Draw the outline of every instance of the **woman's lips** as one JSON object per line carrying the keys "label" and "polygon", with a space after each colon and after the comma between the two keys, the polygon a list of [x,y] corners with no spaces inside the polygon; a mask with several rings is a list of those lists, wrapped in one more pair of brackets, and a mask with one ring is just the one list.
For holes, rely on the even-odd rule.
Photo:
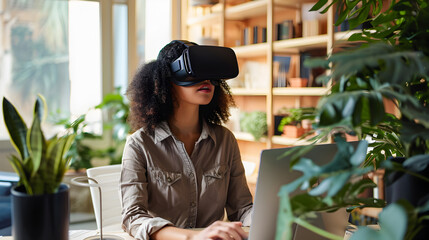
{"label": "woman's lips", "polygon": [[199,87],[197,91],[207,92],[208,93],[212,91],[212,86],[211,88],[210,84],[205,84],[207,83],[203,84]]}

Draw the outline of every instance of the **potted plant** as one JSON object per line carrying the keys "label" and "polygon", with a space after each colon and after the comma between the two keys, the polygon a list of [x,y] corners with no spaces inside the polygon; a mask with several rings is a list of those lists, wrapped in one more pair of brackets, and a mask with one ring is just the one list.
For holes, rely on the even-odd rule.
{"label": "potted plant", "polygon": [[111,116],[108,121],[105,122],[104,127],[107,130],[111,130],[112,135],[111,138],[113,141],[110,146],[105,149],[100,150],[96,152],[97,155],[102,157],[106,157],[106,156],[110,159],[109,164],[120,164],[122,160],[122,155],[126,140],[127,137],[130,133],[131,129],[127,121],[129,113],[129,104],[127,100],[123,95],[120,88],[116,88],[114,92],[106,95],[103,99],[101,103],[94,108],[104,110],[110,112]]}
{"label": "potted plant", "polygon": [[[355,16],[348,19],[351,28],[368,21],[372,27],[352,36],[350,40],[359,40],[365,43],[361,46],[355,47],[333,55],[326,59],[314,59],[309,62],[315,66],[331,67],[331,74],[324,79],[334,79],[331,93],[321,99],[316,110],[316,120],[313,125],[320,134],[312,139],[309,145],[295,148],[285,154],[291,154],[295,160],[292,168],[303,172],[303,177],[290,184],[284,186],[279,193],[282,199],[279,214],[277,239],[289,239],[290,227],[294,222],[329,238],[338,238],[311,225],[306,217],[317,211],[334,211],[346,206],[350,210],[368,207],[375,207],[382,210],[378,217],[379,231],[360,226],[351,239],[424,239],[428,235],[429,187],[429,82],[428,60],[429,52],[429,39],[427,30],[429,26],[429,5],[424,0],[402,1],[395,1],[382,13],[383,3],[377,0],[358,1],[335,0],[321,12],[324,12],[335,3],[339,17],[335,24],[339,24],[350,16]],[[399,199],[385,199],[375,197],[363,198],[359,196],[365,189],[377,187],[374,182],[362,176],[377,169],[385,169],[385,184],[395,184],[401,182],[405,175],[419,181],[417,188],[419,196],[418,202],[413,202],[403,191]],[[308,159],[300,158],[315,142],[333,135],[338,147],[338,153],[331,163],[325,166],[316,166]],[[344,138],[345,133],[357,136],[362,139],[355,150]],[[288,193],[298,188],[308,189],[308,192],[289,198]],[[386,102],[393,104],[397,110],[397,114],[390,114],[385,107]],[[322,0],[314,5],[313,10],[322,9],[326,2]],[[314,185],[315,179],[319,179],[321,183]],[[406,188],[412,189],[413,185],[405,184]],[[368,19],[371,8],[373,17]]]}
{"label": "potted plant", "polygon": [[248,113],[244,112],[242,115],[240,122],[240,127],[242,131],[250,133],[253,137],[254,137],[255,141],[259,141],[262,137],[266,135],[267,131],[267,116],[265,112],[259,111],[255,111]]}
{"label": "potted plant", "polygon": [[308,107],[310,108],[294,108],[284,109],[283,111],[285,115],[281,120],[277,128],[279,132],[283,132],[283,136],[290,138],[298,138],[311,130],[311,124],[312,123],[308,124],[308,120],[314,119],[314,108]]}
{"label": "potted plant", "polygon": [[[93,167],[93,159],[107,159],[109,165],[121,163],[122,154],[130,128],[126,121],[128,116],[129,108],[129,104],[120,92],[120,88],[116,88],[114,92],[104,96],[102,102],[89,111],[97,109],[108,111],[109,118],[103,121],[104,132],[103,133],[104,136],[95,134],[87,130],[88,122],[86,119],[86,114],[82,114],[76,119],[72,121],[68,118],[62,118],[58,120],[54,120],[55,124],[62,126],[68,131],[76,135],[75,140],[70,148],[67,155],[71,157],[70,171],[66,173],[64,180],[65,183],[71,183],[71,179],[80,176],[86,176],[86,169]],[[90,204],[90,192],[88,188],[75,187],[72,183],[70,187],[71,212],[92,212],[93,208]],[[103,137],[109,139],[107,146],[102,139]]]}
{"label": "potted plant", "polygon": [[63,118],[58,120],[54,120],[55,124],[63,126],[66,130],[75,134],[75,139],[67,154],[71,157],[70,169],[72,169],[77,172],[93,167],[92,163],[91,161],[95,154],[94,155],[95,150],[86,143],[84,142],[90,139],[101,139],[101,137],[93,133],[86,130],[87,122],[85,121],[86,117],[86,114],[82,114],[76,119],[72,121],[68,118]]}
{"label": "potted plant", "polygon": [[3,98],[3,111],[4,121],[9,133],[11,142],[17,151],[18,156],[12,155],[9,159],[13,167],[20,179],[18,185],[12,188],[12,232],[14,239],[20,240],[25,239],[68,239],[69,211],[69,203],[68,186],[62,183],[63,177],[69,166],[70,161],[70,157],[67,157],[67,153],[75,138],[75,134],[66,134],[62,136],[57,135],[47,140],[41,128],[41,124],[46,116],[46,103],[43,97],[39,95],[35,103],[33,121],[29,129],[14,106],[5,98]]}

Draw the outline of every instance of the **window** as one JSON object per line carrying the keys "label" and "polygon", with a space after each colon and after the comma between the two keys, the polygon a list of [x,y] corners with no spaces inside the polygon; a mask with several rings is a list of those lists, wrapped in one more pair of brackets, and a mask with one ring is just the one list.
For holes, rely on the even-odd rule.
{"label": "window", "polygon": [[[114,87],[120,87],[125,90],[128,83],[128,10],[127,1],[116,1],[110,6],[112,10],[103,12],[106,19],[113,19],[112,24],[101,22],[102,2],[96,1],[79,1],[25,0],[19,1],[7,0],[0,5],[0,96],[5,96],[18,108],[27,124],[31,121],[33,103],[38,93],[46,97],[50,114],[65,117],[75,118],[81,114],[88,112],[87,119],[92,122],[99,122],[94,127],[94,132],[101,132],[101,113],[96,111],[87,111],[101,102],[103,93],[112,92]],[[113,41],[101,37],[102,24],[107,25],[113,36]],[[103,61],[109,61],[109,55],[113,60],[113,71],[107,72],[102,69]],[[7,140],[8,136],[2,117],[0,123],[0,140]],[[114,54],[106,53],[102,56],[102,47],[103,43],[108,50],[111,43]],[[144,9],[144,1],[138,1],[140,9]],[[101,82],[103,73],[105,82]]]}
{"label": "window", "polygon": [[[0,4],[0,98],[6,96],[19,110],[27,124],[31,122],[33,105],[37,94],[41,93],[45,96],[51,114],[58,114],[72,118],[86,112],[100,102],[103,95],[113,92],[115,87],[121,87],[123,94],[137,66],[147,59],[153,59],[157,52],[148,54],[146,45],[152,45],[150,49],[158,49],[171,40],[171,18],[168,17],[171,11],[171,4],[175,1],[177,6],[180,1],[114,0],[109,1],[99,0],[2,0]],[[1,116],[0,121],[0,160],[15,152],[9,143],[7,131]],[[101,112],[91,111],[86,119],[99,124],[92,125],[94,131],[101,131]],[[7,161],[0,161],[0,170],[11,169]],[[43,127],[45,132],[56,133],[51,124]],[[157,9],[151,13],[150,21],[147,19],[146,8]],[[148,43],[147,25],[150,25],[151,37]]]}
{"label": "window", "polygon": [[[55,112],[59,109],[64,112],[70,112],[70,85],[69,64],[68,13],[68,3],[63,1],[19,1],[7,0],[0,7],[0,54],[0,96],[5,96],[19,109],[28,125],[32,117],[32,110],[35,97],[39,93],[45,96],[48,103],[50,112]],[[2,118],[0,122],[0,139],[9,139]]]}

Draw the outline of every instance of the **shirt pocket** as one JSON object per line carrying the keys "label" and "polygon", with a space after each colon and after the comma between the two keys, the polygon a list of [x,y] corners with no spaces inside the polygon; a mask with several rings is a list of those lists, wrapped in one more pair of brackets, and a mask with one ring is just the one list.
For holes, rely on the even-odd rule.
{"label": "shirt pocket", "polygon": [[214,184],[218,185],[219,184],[223,184],[221,183],[225,182],[225,178],[227,171],[227,167],[224,165],[218,165],[220,166],[215,166],[215,167],[203,173],[204,182],[206,185],[206,187],[208,187]]}
{"label": "shirt pocket", "polygon": [[174,172],[170,172],[157,169],[158,170],[151,170],[150,174],[155,181],[162,186],[172,186],[181,179],[182,175],[181,173]]}

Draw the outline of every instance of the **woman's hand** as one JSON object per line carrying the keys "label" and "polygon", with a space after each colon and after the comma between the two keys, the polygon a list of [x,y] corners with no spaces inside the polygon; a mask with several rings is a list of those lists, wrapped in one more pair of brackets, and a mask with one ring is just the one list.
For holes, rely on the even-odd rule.
{"label": "woman's hand", "polygon": [[192,240],[208,240],[206,239],[215,240],[241,240],[248,237],[248,233],[247,233],[241,228],[243,223],[239,222],[229,222],[217,221],[212,224],[197,234],[193,236]]}

